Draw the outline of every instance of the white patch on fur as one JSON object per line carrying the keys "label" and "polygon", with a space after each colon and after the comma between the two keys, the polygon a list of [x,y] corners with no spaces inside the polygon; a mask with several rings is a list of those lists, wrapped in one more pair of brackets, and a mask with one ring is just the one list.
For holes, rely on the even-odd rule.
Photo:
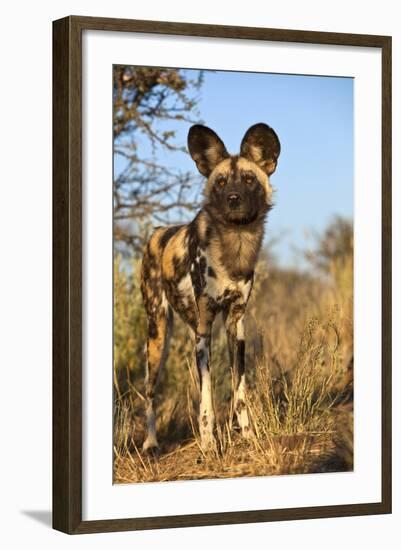
{"label": "white patch on fur", "polygon": [[203,451],[207,451],[215,448],[216,443],[213,433],[215,419],[212,398],[212,392],[210,372],[208,369],[208,362],[209,352],[206,339],[201,337],[197,345],[197,351],[203,351],[203,355],[199,367],[199,372],[201,387],[201,393],[199,411],[199,416],[198,420],[201,439],[201,446]]}
{"label": "white patch on fur", "polygon": [[[253,433],[250,425],[247,407],[246,390],[245,375],[244,373],[241,377],[239,385],[235,393],[234,398],[234,407],[239,425],[241,429],[242,435],[243,437],[247,438],[251,437]],[[237,410],[237,405],[241,402],[244,404],[238,412]]]}
{"label": "white patch on fur", "polygon": [[237,321],[236,328],[236,334],[237,340],[245,340],[244,327],[244,318],[243,316]]}
{"label": "white patch on fur", "polygon": [[216,277],[207,276],[207,294],[211,297],[216,300],[223,295],[225,290],[236,290],[237,285],[238,284],[231,280],[226,272],[223,268],[217,266],[210,263],[208,257],[208,265],[210,265],[214,271],[216,275]]}
{"label": "white patch on fur", "polygon": [[190,274],[187,274],[182,278],[178,284],[178,290],[185,306],[187,306],[195,301],[195,297]]}
{"label": "white patch on fur", "polygon": [[234,292],[240,292],[244,303],[246,303],[249,297],[252,286],[252,280],[247,281],[247,282],[240,280],[239,281],[231,279],[226,270],[220,263],[210,256],[206,256],[207,266],[211,267],[215,274],[215,278],[207,274],[207,284],[206,291],[208,296],[209,296],[218,302],[219,297],[223,297],[225,291]]}
{"label": "white patch on fur", "polygon": [[165,292],[163,290],[162,295],[162,297],[161,308],[166,312],[168,308],[169,303],[168,302]]}
{"label": "white patch on fur", "polygon": [[247,302],[251,291],[252,285],[252,279],[251,279],[246,282],[241,282],[239,286],[242,293],[243,298],[245,303]]}

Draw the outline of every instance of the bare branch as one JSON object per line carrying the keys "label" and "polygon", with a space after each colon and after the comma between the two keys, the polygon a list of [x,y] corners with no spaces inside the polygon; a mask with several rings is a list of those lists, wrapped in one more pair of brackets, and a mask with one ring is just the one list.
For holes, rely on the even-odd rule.
{"label": "bare branch", "polygon": [[200,180],[199,176],[165,167],[157,161],[159,151],[184,152],[186,147],[176,139],[177,123],[191,124],[199,121],[196,105],[203,78],[201,70],[194,79],[184,70],[152,67],[114,66],[113,94],[114,118],[113,122],[115,166],[113,191],[115,230],[114,236],[117,250],[125,247],[127,253],[139,251],[153,223],[171,223],[171,220],[178,221],[186,214],[198,207],[199,188]]}

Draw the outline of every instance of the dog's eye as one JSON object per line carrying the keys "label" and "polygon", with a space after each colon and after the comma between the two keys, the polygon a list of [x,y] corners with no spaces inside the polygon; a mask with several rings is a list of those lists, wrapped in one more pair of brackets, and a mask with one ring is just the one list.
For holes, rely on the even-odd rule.
{"label": "dog's eye", "polygon": [[219,176],[216,178],[216,182],[220,187],[224,187],[225,183],[226,185],[226,180],[225,176]]}
{"label": "dog's eye", "polygon": [[255,176],[251,174],[246,174],[244,177],[244,182],[249,185],[253,184],[255,180]]}

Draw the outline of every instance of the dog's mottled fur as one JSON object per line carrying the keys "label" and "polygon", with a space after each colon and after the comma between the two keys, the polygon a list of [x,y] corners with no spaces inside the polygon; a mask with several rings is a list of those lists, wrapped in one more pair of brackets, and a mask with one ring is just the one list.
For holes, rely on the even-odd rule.
{"label": "dog's mottled fur", "polygon": [[280,152],[280,143],[274,131],[267,124],[259,123],[248,129],[242,141],[239,155],[230,156],[220,138],[209,128],[199,125],[191,126],[188,137],[189,151],[201,174],[207,177],[204,206],[190,224],[156,229],[149,240],[143,257],[141,287],[148,323],[146,382],[146,398],[147,434],[143,447],[144,451],[158,448],[153,401],[157,376],[167,357],[174,311],[186,322],[194,336],[196,351],[196,362],[200,384],[199,427],[202,447],[205,451],[215,448],[214,429],[214,414],[211,395],[210,364],[211,333],[213,320],[218,312],[222,312],[227,332],[230,362],[234,377],[234,409],[243,435],[248,438],[252,433],[246,406],[244,314],[251,291],[255,267],[262,242],[266,215],[272,205],[272,189],[268,178],[275,170]]}

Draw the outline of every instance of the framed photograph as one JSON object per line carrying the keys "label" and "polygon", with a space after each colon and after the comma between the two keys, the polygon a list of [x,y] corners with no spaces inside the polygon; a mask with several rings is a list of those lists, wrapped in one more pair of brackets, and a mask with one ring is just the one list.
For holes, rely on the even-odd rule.
{"label": "framed photograph", "polygon": [[71,534],[391,513],[391,37],[381,36],[82,17],[72,16],[53,22],[53,528]]}

